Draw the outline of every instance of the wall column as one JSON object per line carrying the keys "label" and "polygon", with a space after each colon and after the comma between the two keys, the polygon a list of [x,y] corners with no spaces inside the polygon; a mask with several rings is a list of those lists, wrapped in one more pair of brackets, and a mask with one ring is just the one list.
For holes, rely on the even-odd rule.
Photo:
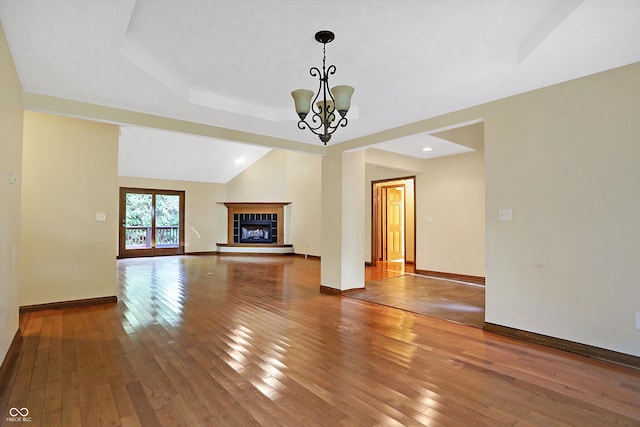
{"label": "wall column", "polygon": [[322,231],[321,292],[326,293],[341,293],[348,290],[364,288],[364,280],[365,196],[363,192],[365,177],[365,158],[363,150],[349,153],[329,147],[322,161]]}

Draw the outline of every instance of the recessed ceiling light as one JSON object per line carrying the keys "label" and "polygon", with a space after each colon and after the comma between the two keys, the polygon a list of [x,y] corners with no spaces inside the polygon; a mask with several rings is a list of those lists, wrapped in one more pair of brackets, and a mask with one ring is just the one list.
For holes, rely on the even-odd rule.
{"label": "recessed ceiling light", "polygon": [[432,148],[430,147],[425,147],[421,150],[427,152],[429,151],[432,151]]}
{"label": "recessed ceiling light", "polygon": [[245,161],[244,157],[240,157],[235,160],[235,164],[238,165],[243,164]]}

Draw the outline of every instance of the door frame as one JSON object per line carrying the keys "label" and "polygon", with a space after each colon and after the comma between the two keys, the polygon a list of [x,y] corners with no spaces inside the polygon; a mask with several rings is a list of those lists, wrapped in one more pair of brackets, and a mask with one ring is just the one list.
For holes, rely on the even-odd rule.
{"label": "door frame", "polygon": [[[141,188],[125,187],[120,187],[119,192],[119,218],[118,247],[118,258],[146,257],[176,255],[183,255],[185,251],[185,191],[179,190],[168,190]],[[134,193],[151,194],[153,202],[152,223],[151,237],[152,243],[150,248],[138,249],[126,249],[126,240],[125,236],[126,226],[126,193]],[[179,211],[180,211],[178,232],[179,244],[177,247],[161,248],[155,248],[156,225],[155,220],[155,199],[156,195],[170,195],[179,196]]]}
{"label": "door frame", "polygon": [[[407,200],[406,181],[413,181],[413,262],[415,262],[416,256],[416,192],[416,175],[371,181],[371,204],[372,208],[371,215],[371,260],[370,265],[375,266],[379,261],[383,261],[382,254],[386,256],[385,252],[381,246],[384,238],[383,233],[386,227],[383,227],[382,222],[384,217],[383,212],[386,202],[383,197],[383,193],[382,189],[385,187],[396,187],[401,185],[405,185],[404,200],[404,222],[405,226],[403,230],[404,237],[403,240],[405,248],[404,253],[405,264],[406,263],[407,255],[406,249],[407,245],[407,224],[406,220],[407,214]],[[397,181],[403,181],[402,183],[390,184]]]}

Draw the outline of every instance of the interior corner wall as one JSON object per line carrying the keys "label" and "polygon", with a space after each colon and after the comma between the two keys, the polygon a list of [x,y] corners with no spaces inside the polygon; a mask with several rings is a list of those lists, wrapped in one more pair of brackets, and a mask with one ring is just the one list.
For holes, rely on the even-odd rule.
{"label": "interior corner wall", "polygon": [[2,27],[0,26],[0,199],[0,364],[1,366],[13,339],[19,328],[18,315],[19,299],[20,218],[22,181],[22,143],[23,123],[22,90],[9,48]]}
{"label": "interior corner wall", "polygon": [[[20,306],[94,298],[117,295],[116,270],[116,250],[114,240],[118,230],[118,199],[117,180],[118,126],[36,112],[25,111],[24,118],[22,208],[20,273],[21,279]],[[108,221],[98,222],[95,215],[99,212],[106,213]]]}
{"label": "interior corner wall", "polygon": [[286,180],[287,156],[285,151],[277,150],[272,150],[226,184],[226,200],[220,201],[235,202],[286,202]]}
{"label": "interior corner wall", "polygon": [[288,243],[292,244],[296,253],[315,256],[320,256],[321,252],[322,231],[320,226],[321,198],[321,180],[322,168],[321,157],[293,152],[287,152],[286,185],[287,201],[293,202],[285,208],[285,216],[288,232]]}
{"label": "interior corner wall", "polygon": [[480,150],[475,152],[427,160],[426,171],[416,177],[416,214],[417,220],[416,229],[417,233],[416,244],[416,269],[474,276],[485,277],[485,191],[484,152]]}
{"label": "interior corner wall", "polygon": [[285,243],[292,244],[296,253],[319,256],[321,247],[320,211],[321,207],[321,157],[305,154],[280,150],[273,150],[228,183],[225,188],[226,199],[221,201],[244,202],[292,202],[285,207],[285,218],[284,231]]}
{"label": "interior corner wall", "polygon": [[226,207],[218,202],[226,200],[225,184],[143,178],[129,177],[118,177],[118,187],[123,187],[185,191],[185,253],[212,252],[217,250],[216,243],[227,243],[227,214]]}

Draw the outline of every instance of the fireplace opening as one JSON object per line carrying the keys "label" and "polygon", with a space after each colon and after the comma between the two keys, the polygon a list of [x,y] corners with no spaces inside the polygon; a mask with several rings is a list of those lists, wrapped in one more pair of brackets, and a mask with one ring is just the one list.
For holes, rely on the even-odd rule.
{"label": "fireplace opening", "polygon": [[267,224],[243,224],[241,228],[240,241],[242,243],[271,243],[271,223]]}
{"label": "fireplace opening", "polygon": [[262,243],[266,244],[277,243],[277,214],[234,214],[234,243]]}

